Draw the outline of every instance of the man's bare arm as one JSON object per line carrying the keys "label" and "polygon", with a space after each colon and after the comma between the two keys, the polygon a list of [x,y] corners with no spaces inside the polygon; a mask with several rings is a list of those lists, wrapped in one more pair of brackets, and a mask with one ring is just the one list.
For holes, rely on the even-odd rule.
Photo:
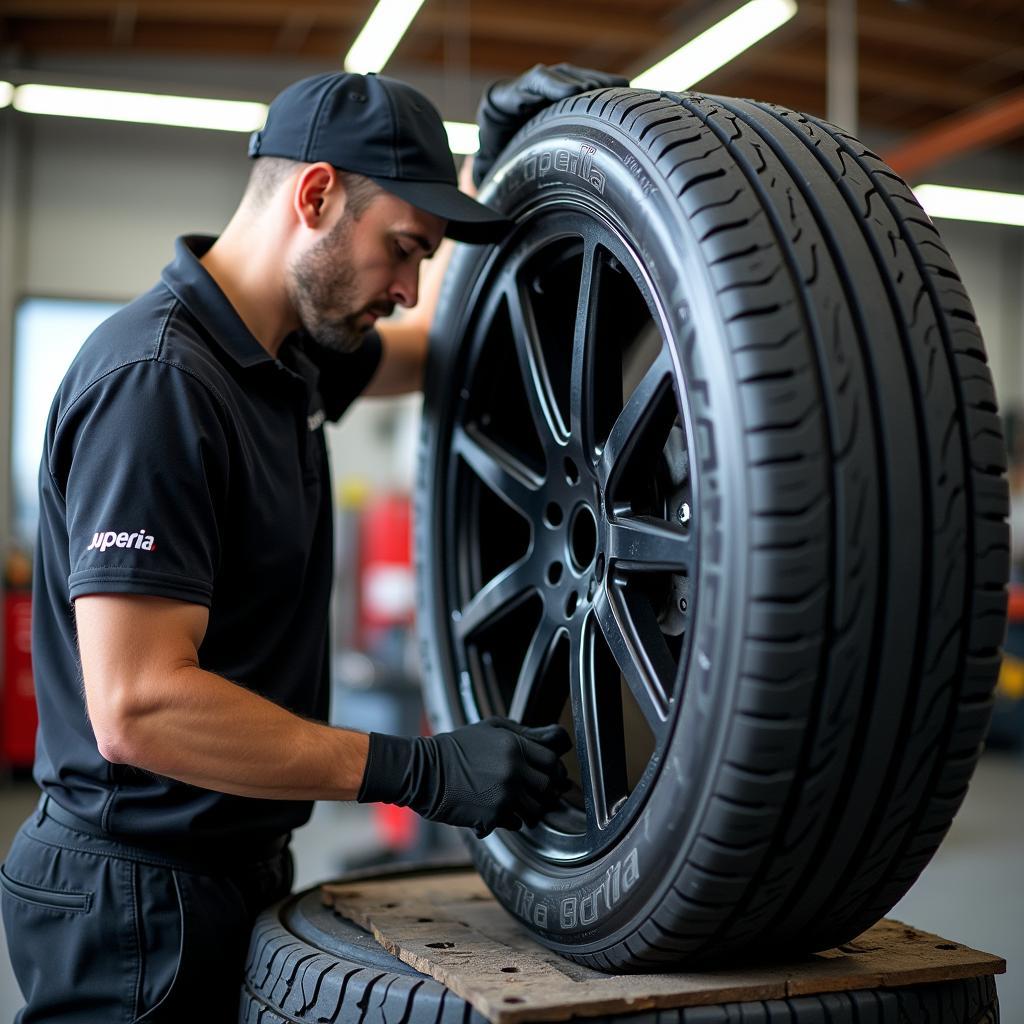
{"label": "man's bare arm", "polygon": [[199,667],[198,652],[208,624],[208,609],[197,604],[149,596],[102,594],[77,598],[75,608],[87,704],[100,753],[109,761],[129,764],[204,788],[242,796],[275,799],[355,799],[365,770],[368,736],[306,720],[239,685]]}

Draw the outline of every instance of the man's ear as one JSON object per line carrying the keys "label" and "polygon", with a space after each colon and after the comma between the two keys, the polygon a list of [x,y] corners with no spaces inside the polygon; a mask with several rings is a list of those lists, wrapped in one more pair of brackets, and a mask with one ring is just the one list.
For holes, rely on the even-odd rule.
{"label": "man's ear", "polygon": [[345,190],[338,174],[333,166],[325,162],[318,162],[307,166],[299,175],[293,192],[293,210],[300,222],[306,227],[314,230],[323,226],[325,215],[331,205],[340,202],[343,208],[345,201]]}

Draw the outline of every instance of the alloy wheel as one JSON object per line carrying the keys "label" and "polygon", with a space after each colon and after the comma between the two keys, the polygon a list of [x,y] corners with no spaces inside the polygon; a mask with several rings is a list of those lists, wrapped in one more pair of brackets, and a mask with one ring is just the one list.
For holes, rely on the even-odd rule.
{"label": "alloy wheel", "polygon": [[574,783],[561,808],[521,839],[536,854],[559,861],[597,857],[631,821],[662,758],[689,655],[688,635],[698,593],[698,481],[689,457],[691,428],[674,358],[675,342],[664,326],[653,290],[624,234],[586,209],[562,209],[525,218],[518,239],[505,247],[476,314],[452,429],[447,478],[447,580],[451,645],[466,719],[500,713],[533,726],[561,720],[575,741],[566,763]]}

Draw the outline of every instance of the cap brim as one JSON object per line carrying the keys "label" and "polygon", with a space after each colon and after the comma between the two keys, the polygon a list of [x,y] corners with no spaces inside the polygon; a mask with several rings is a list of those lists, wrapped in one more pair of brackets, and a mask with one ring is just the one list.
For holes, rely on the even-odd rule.
{"label": "cap brim", "polygon": [[457,241],[480,244],[497,242],[503,238],[512,227],[512,222],[494,210],[478,202],[459,190],[456,186],[445,182],[426,182],[372,177],[374,181],[388,191],[418,208],[447,220],[446,235]]}

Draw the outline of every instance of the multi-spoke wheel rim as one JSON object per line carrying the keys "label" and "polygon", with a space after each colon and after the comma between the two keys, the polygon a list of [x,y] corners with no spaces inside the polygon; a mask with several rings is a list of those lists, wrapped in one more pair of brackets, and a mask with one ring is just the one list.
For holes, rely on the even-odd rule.
{"label": "multi-spoke wheel rim", "polygon": [[633,822],[662,759],[682,696],[698,590],[699,479],[690,461],[692,431],[674,354],[677,348],[655,293],[625,235],[591,210],[559,208],[530,217],[496,263],[478,308],[472,312],[457,392],[446,471],[444,581],[460,710],[467,720],[499,713],[535,726],[561,720],[575,741],[567,763],[574,785],[560,808],[520,837],[540,857],[563,861],[597,857]]}

